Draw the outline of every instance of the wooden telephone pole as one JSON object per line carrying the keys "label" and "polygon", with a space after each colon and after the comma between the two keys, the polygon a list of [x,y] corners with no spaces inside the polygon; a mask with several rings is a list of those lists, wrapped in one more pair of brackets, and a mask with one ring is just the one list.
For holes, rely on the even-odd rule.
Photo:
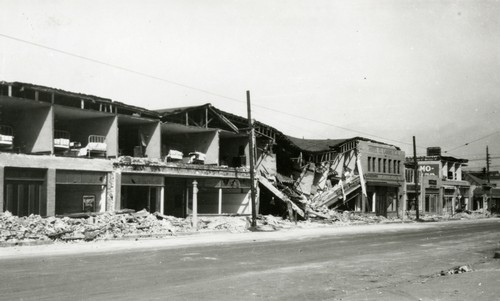
{"label": "wooden telephone pole", "polygon": [[255,136],[253,121],[251,115],[250,91],[246,91],[247,101],[248,126],[249,128],[249,158],[250,168],[251,190],[251,201],[252,221],[251,226],[256,228],[256,196],[254,160],[255,148],[254,144]]}
{"label": "wooden telephone pole", "polygon": [[489,170],[490,164],[490,158],[488,146],[486,146],[486,169],[487,183],[490,184],[490,174]]}
{"label": "wooden telephone pole", "polygon": [[415,198],[416,202],[415,206],[416,210],[416,220],[419,220],[419,198],[418,179],[418,163],[416,153],[416,140],[414,135],[413,138],[413,145],[414,161],[414,165],[415,167],[414,172],[415,192]]}

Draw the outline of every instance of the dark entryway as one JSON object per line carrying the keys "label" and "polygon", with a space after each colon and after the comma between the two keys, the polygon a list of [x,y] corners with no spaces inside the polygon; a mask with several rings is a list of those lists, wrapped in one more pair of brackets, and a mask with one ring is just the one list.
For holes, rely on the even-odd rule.
{"label": "dark entryway", "polygon": [[4,210],[8,211],[17,216],[27,216],[31,214],[46,215],[46,201],[44,195],[44,187],[46,174],[46,170],[36,169],[5,168],[4,199]]}
{"label": "dark entryway", "polygon": [[159,197],[159,192],[160,188],[156,187],[144,186],[122,186],[121,197],[122,195],[122,201],[121,208],[128,209],[132,209],[138,211],[145,209],[149,212],[155,212],[160,210]]}

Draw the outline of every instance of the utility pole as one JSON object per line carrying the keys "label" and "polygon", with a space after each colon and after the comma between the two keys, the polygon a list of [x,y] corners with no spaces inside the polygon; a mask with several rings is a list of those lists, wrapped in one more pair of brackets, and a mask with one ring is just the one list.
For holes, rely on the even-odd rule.
{"label": "utility pole", "polygon": [[249,157],[250,169],[251,191],[251,202],[252,218],[252,222],[251,226],[256,228],[256,190],[255,186],[254,153],[255,155],[254,148],[255,148],[254,144],[255,134],[254,129],[253,122],[251,114],[250,91],[246,90],[247,102],[247,113],[248,117],[249,137]]}
{"label": "utility pole", "polygon": [[486,169],[487,183],[490,184],[490,174],[489,170],[490,164],[490,157],[489,153],[488,146],[486,146]]}
{"label": "utility pole", "polygon": [[415,165],[414,174],[415,189],[416,209],[416,219],[418,222],[419,218],[419,198],[418,179],[418,163],[416,153],[416,140],[414,135],[413,138],[413,143],[414,163],[414,167]]}

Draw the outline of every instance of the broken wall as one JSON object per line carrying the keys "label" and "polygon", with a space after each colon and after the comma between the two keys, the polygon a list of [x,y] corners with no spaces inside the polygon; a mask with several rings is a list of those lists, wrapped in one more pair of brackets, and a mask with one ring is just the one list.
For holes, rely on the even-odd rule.
{"label": "broken wall", "polygon": [[68,122],[61,122],[58,126],[59,129],[69,131],[71,136],[71,141],[76,141],[80,142],[82,147],[85,147],[88,143],[88,137],[91,135],[98,135],[106,137],[107,154],[108,157],[114,157],[118,156],[118,122],[117,117],[113,116],[105,117],[77,120],[73,120]]}
{"label": "broken wall", "polygon": [[248,137],[225,137],[220,139],[220,159],[221,165],[226,165],[232,167],[249,166],[249,141]]}
{"label": "broken wall", "polygon": [[197,151],[206,154],[205,164],[213,164],[218,165],[219,161],[219,134],[217,130],[208,132],[179,134],[165,136],[163,143],[167,150],[170,149],[182,151],[185,158],[191,152]]}
{"label": "broken wall", "polygon": [[159,122],[146,125],[140,127],[140,131],[141,135],[145,138],[146,147],[145,151],[145,155],[150,158],[161,158],[161,123]]}
{"label": "broken wall", "polygon": [[12,124],[14,129],[14,148],[20,148],[21,152],[31,153],[44,152],[52,153],[53,149],[53,119],[52,115],[53,113],[52,108],[48,107],[46,108],[42,108],[27,110],[22,110],[21,113],[15,114],[11,118],[6,118],[8,123]]}

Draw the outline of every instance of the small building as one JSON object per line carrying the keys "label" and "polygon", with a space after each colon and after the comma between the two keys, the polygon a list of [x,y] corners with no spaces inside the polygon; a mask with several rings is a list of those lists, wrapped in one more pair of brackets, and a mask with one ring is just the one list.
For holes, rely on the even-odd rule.
{"label": "small building", "polygon": [[406,194],[407,202],[406,207],[409,212],[416,210],[417,194],[418,198],[419,211],[426,214],[453,214],[458,210],[462,210],[472,208],[471,203],[471,196],[470,183],[462,178],[462,168],[465,167],[468,160],[441,155],[441,151],[439,147],[427,148],[427,156],[417,157],[418,167],[418,185],[415,186],[414,174],[415,168],[413,157],[407,157],[405,165],[406,169]]}
{"label": "small building", "polygon": [[488,210],[492,212],[500,212],[500,189],[497,184],[497,177],[498,171],[491,171],[490,173],[489,182],[486,172],[474,172],[468,171],[464,173],[464,177],[471,185],[472,196],[471,199],[471,206],[467,209],[472,210]]}

